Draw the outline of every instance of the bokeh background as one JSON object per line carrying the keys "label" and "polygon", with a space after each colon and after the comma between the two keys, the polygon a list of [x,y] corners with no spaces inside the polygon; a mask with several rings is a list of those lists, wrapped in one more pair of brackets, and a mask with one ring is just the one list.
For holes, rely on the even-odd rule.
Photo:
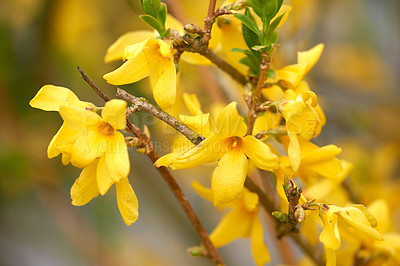
{"label": "bokeh background", "polygon": [[[139,1],[71,0],[0,0],[0,265],[212,265],[208,260],[191,258],[185,248],[199,244],[199,240],[171,193],[145,156],[134,152],[130,153],[132,165],[130,179],[139,199],[140,209],[139,221],[129,227],[125,226],[117,208],[114,189],[81,208],[70,205],[69,190],[80,171],[72,166],[62,166],[60,158],[47,159],[46,152],[48,143],[61,124],[60,115],[31,108],[27,103],[44,84],[53,84],[70,88],[81,98],[101,106],[103,102],[81,79],[75,67],[79,66],[110,96],[116,91],[102,79],[102,75],[114,69],[120,64],[105,64],[103,60],[106,50],[120,35],[131,30],[148,29],[138,18],[141,13]],[[395,229],[399,232],[400,218],[398,207],[400,188],[400,89],[399,85],[400,59],[400,2],[396,0],[337,0],[333,1],[313,0],[284,1],[294,6],[288,20],[280,30],[279,65],[296,63],[296,51],[308,49],[320,42],[325,43],[325,50],[320,61],[307,77],[326,113],[328,121],[316,142],[321,145],[334,143],[343,148],[342,158],[352,161],[356,166],[346,182],[365,204],[382,197],[388,201]],[[197,196],[190,187],[191,178],[208,179],[213,167],[176,172],[179,181],[209,232],[218,222],[221,214]],[[219,75],[213,68],[184,65],[180,66],[191,75],[186,79],[183,72],[179,91],[198,92],[206,112],[208,105],[207,100]],[[171,0],[166,2],[170,11],[188,23],[201,24],[206,14],[208,1]],[[252,261],[248,240],[242,240],[220,250],[228,265],[247,265]],[[134,94],[152,98],[146,81],[125,88]],[[272,233],[266,230],[265,234],[269,247],[274,244]],[[152,139],[164,140],[154,129]],[[150,117],[136,119],[145,121],[156,124]],[[272,266],[280,263],[273,255]],[[211,77],[204,80],[203,75]]]}

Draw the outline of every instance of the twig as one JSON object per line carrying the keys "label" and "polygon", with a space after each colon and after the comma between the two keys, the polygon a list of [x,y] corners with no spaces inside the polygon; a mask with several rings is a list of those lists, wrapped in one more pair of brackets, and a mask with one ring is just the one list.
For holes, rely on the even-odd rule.
{"label": "twig", "polygon": [[184,124],[172,116],[158,108],[149,103],[146,99],[136,97],[117,87],[117,96],[133,104],[132,108],[134,112],[140,111],[144,111],[163,121],[175,129],[182,134],[194,144],[196,145],[205,139],[203,136],[190,129]]}
{"label": "twig", "polygon": [[[202,55],[208,59],[238,82],[243,85],[248,82],[247,78],[225,60],[216,54],[210,49],[201,42],[202,38],[195,38],[188,34],[183,35],[183,42],[174,42],[174,48],[181,52],[187,52],[198,53]],[[186,43],[189,44],[185,46],[181,43]]]}
{"label": "twig", "polygon": [[207,16],[204,20],[204,30],[203,43],[208,47],[209,40],[211,39],[211,32],[212,26],[215,21],[214,11],[215,9],[216,4],[216,0],[210,0],[209,3],[208,11]]}
{"label": "twig", "polygon": [[[201,222],[187,198],[174,178],[170,172],[167,168],[162,166],[157,169],[173,193],[199,236],[207,251],[210,257],[216,265],[222,265],[224,264],[222,259],[212,243],[207,232]],[[127,122],[127,127],[131,133],[132,133],[141,140],[145,144],[146,148],[146,154],[153,164],[159,157],[153,147],[151,142],[144,133],[137,127],[128,121]],[[102,99],[106,101],[110,100],[91,80],[82,70],[83,69],[78,68],[78,70],[82,75],[84,79],[95,91]]]}
{"label": "twig", "polygon": [[262,59],[260,67],[260,72],[258,78],[257,84],[252,92],[250,106],[248,114],[247,131],[247,135],[252,135],[252,133],[257,115],[257,107],[260,100],[261,92],[264,85],[266,79],[266,75],[269,69],[270,65],[270,57],[266,52],[262,52]]}
{"label": "twig", "polygon": [[101,98],[106,102],[110,100],[110,98],[103,93],[93,82],[84,72],[78,65],[77,69],[80,73],[82,76],[82,77],[91,87],[99,96]]}

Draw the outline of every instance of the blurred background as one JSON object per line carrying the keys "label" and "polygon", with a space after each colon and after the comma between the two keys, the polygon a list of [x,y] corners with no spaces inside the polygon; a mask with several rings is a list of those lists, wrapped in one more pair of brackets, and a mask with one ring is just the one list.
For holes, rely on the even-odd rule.
{"label": "blurred background", "polygon": [[[1,0],[0,19],[0,265],[213,265],[209,261],[188,256],[186,248],[200,244],[197,236],[169,190],[146,157],[134,152],[130,153],[132,166],[129,178],[139,199],[140,213],[138,221],[130,227],[125,226],[117,208],[114,190],[82,207],[75,207],[70,204],[69,189],[81,171],[71,166],[62,166],[60,158],[48,159],[46,153],[47,145],[60,126],[62,121],[58,114],[30,108],[28,102],[44,84],[52,84],[71,88],[81,100],[90,101],[101,107],[103,103],[82,79],[76,69],[78,65],[109,95],[115,94],[115,88],[102,79],[103,75],[119,66],[120,62],[106,65],[103,60],[107,48],[121,35],[131,30],[148,29],[137,17],[142,13],[138,1],[74,0]],[[398,207],[398,194],[400,190],[400,91],[399,82],[400,60],[400,2],[396,0],[377,1],[369,0],[350,1],[295,0],[284,2],[294,7],[287,21],[280,31],[279,64],[295,64],[297,50],[306,50],[321,42],[325,43],[325,50],[319,62],[309,74],[307,79],[326,113],[327,124],[316,141],[319,145],[336,144],[344,149],[340,157],[354,163],[355,167],[348,180],[348,184],[365,205],[382,196],[389,204],[395,230],[400,231],[400,214]],[[176,171],[176,176],[209,232],[219,221],[221,214],[192,191],[189,177],[208,179],[214,167],[204,167],[199,175],[198,169]],[[204,108],[207,112],[209,92],[216,85],[198,75],[215,75],[214,68],[196,67],[184,64],[180,67],[190,74],[190,78],[182,78],[178,92],[188,91],[198,93]],[[208,1],[170,0],[166,2],[170,11],[185,22],[201,25],[207,11]],[[220,249],[227,265],[247,265],[252,262],[249,240],[242,240]],[[147,81],[124,87],[134,94],[152,98],[147,86]],[[266,240],[273,254],[271,232],[265,230]],[[149,127],[154,141],[164,139]],[[273,256],[271,266],[281,262]]]}

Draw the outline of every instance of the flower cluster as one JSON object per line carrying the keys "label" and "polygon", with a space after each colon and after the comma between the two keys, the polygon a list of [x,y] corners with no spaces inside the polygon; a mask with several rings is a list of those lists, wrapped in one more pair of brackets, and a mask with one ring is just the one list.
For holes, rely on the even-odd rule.
{"label": "flower cluster", "polygon": [[[146,14],[140,17],[156,31],[134,31],[121,36],[107,51],[104,61],[124,60],[120,67],[104,75],[104,80],[113,85],[132,84],[149,76],[153,96],[158,108],[148,102],[127,93],[107,102],[103,109],[82,101],[69,89],[50,85],[43,86],[29,104],[33,107],[48,111],[57,111],[65,122],[49,144],[47,157],[52,158],[62,154],[62,162],[83,169],[71,189],[72,204],[78,206],[86,204],[99,194],[104,195],[115,184],[119,210],[126,224],[131,225],[138,217],[138,201],[128,179],[130,164],[126,141],[122,132],[127,126],[127,116],[134,112],[147,111],[174,128],[188,139],[177,137],[175,141],[183,144],[159,158],[148,134],[138,128],[130,132],[141,142],[140,151],[147,155],[167,181],[173,179],[167,167],[173,170],[192,168],[214,163],[212,175],[207,180],[210,190],[196,181],[191,184],[196,192],[219,208],[231,208],[209,236],[214,247],[221,247],[241,237],[251,237],[251,248],[256,265],[263,265],[271,259],[263,234],[263,224],[258,216],[262,207],[278,219],[279,237],[300,231],[310,243],[315,243],[318,234],[325,251],[327,265],[341,264],[335,253],[351,233],[362,246],[358,249],[367,253],[384,251],[395,258],[399,253],[398,245],[390,249],[389,244],[398,239],[398,235],[390,235],[387,242],[382,236],[385,231],[376,229],[378,219],[372,214],[378,212],[376,207],[369,210],[362,205],[348,204],[350,197],[341,195],[337,201],[331,197],[341,186],[352,167],[351,163],[337,157],[343,149],[332,144],[320,147],[311,141],[320,134],[326,119],[315,92],[311,90],[306,80],[306,75],[318,61],[324,49],[323,43],[297,53],[297,63],[278,68],[274,64],[274,53],[278,48],[278,28],[282,26],[288,17],[292,7],[275,0],[227,1],[214,13],[214,17],[206,17],[204,30],[191,24],[184,26],[167,13],[165,4],[152,0],[141,0],[141,4]],[[197,94],[181,93],[177,89],[180,58],[191,64],[211,65],[215,64],[243,86],[227,81],[227,99],[223,105],[212,102],[207,107],[209,112],[204,112],[200,103],[204,98]],[[184,114],[179,102],[184,102],[190,114]],[[187,197],[180,191],[175,194],[181,202]],[[213,257],[209,249],[204,256]],[[165,112],[175,113],[179,120]],[[279,197],[280,208],[274,204]],[[130,101],[133,105],[128,108],[126,101]],[[276,190],[268,186],[276,183]],[[265,195],[273,191],[277,195]],[[205,247],[208,239],[202,239]]]}
{"label": "flower cluster", "polygon": [[80,101],[72,91],[66,88],[50,85],[44,85],[30,102],[32,107],[48,111],[58,111],[65,122],[50,142],[48,149],[48,157],[53,158],[61,153],[63,165],[70,164],[83,169],[80,175],[76,180],[71,189],[72,204],[78,206],[84,205],[100,194],[104,195],[114,183],[116,187],[118,207],[127,226],[133,223],[138,219],[138,201],[128,179],[130,165],[127,148],[123,134],[119,130],[125,129],[126,125],[125,111],[127,104],[122,100],[112,100],[106,103],[99,116],[96,111],[100,109],[91,103]]}

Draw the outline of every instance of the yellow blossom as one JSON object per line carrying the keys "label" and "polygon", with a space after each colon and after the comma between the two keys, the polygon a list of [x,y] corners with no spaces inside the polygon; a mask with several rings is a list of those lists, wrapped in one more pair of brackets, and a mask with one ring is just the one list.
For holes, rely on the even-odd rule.
{"label": "yellow blossom", "polygon": [[365,239],[367,237],[377,240],[384,240],[378,231],[374,229],[372,225],[376,225],[376,220],[367,210],[356,206],[340,207],[333,205],[325,205],[321,209],[320,213],[324,226],[321,232],[319,239],[323,243],[327,259],[327,265],[336,265],[336,261],[335,250],[339,249],[341,242],[341,238],[339,233],[339,229],[344,231],[351,230],[353,238]]}
{"label": "yellow blossom", "polygon": [[138,200],[128,180],[127,176],[120,178],[117,182],[107,167],[104,156],[95,160],[83,169],[80,175],[76,180],[71,188],[70,195],[71,193],[72,204],[76,206],[81,206],[86,204],[99,194],[104,195],[115,182],[118,207],[125,223],[129,226],[137,220],[138,216]]}
{"label": "yellow blossom", "polygon": [[[224,246],[239,238],[244,238],[251,237],[251,249],[256,265],[263,265],[270,261],[270,255],[268,249],[263,240],[263,230],[261,222],[258,216],[259,209],[257,205],[258,203],[258,195],[247,190],[248,189],[244,189],[237,199],[226,206],[231,208],[232,210],[223,217],[219,224],[218,224],[210,235],[210,239],[216,248]],[[196,181],[192,183],[192,187],[204,198],[213,202],[213,192],[209,189],[204,187]]]}
{"label": "yellow blossom", "polygon": [[[335,145],[328,145],[321,147],[319,147],[311,142],[302,137],[298,137],[299,151],[300,162],[299,167],[293,174],[295,176],[301,177],[303,181],[310,185],[314,184],[319,176],[334,179],[338,178],[343,171],[342,163],[336,156],[341,153],[341,148],[339,148]],[[291,161],[289,161],[288,157],[281,157],[281,164],[287,175],[290,175]],[[285,146],[289,145],[287,139],[283,137],[282,139]]]}
{"label": "yellow blossom", "polygon": [[[179,156],[172,161],[171,168],[176,169],[189,168],[206,163],[218,161],[217,168],[213,171],[211,188],[213,192],[214,203],[216,206],[233,201],[237,198],[242,191],[247,172],[248,164],[247,157],[251,159],[258,168],[271,171],[279,166],[279,161],[277,156],[271,152],[270,148],[264,143],[250,135],[246,136],[247,127],[242,118],[238,113],[236,109],[236,102],[232,102],[223,109],[216,120],[216,130],[215,134],[208,137],[200,144],[192,148],[184,154]],[[162,157],[154,164],[158,167],[162,165],[169,166],[164,163]]]}
{"label": "yellow blossom", "polygon": [[71,163],[76,167],[84,168],[80,176],[76,181],[71,189],[72,204],[77,205],[82,205],[88,202],[99,193],[104,195],[113,184],[116,183],[118,205],[122,216],[126,224],[129,225],[138,219],[138,204],[136,196],[127,179],[130,168],[128,153],[123,134],[117,130],[125,129],[126,125],[125,111],[127,105],[125,101],[115,99],[106,103],[104,109],[102,110],[101,117],[96,113],[69,105],[64,105],[60,106],[59,111],[66,124],[74,130],[81,132],[72,146],[71,151]]}
{"label": "yellow blossom", "polygon": [[116,85],[130,84],[149,76],[152,84],[154,99],[161,108],[170,108],[175,105],[176,95],[176,73],[173,55],[172,52],[173,48],[171,44],[160,39],[148,38],[142,41],[126,47],[123,59],[127,60],[122,66],[112,72],[105,74],[104,79],[111,84]]}
{"label": "yellow blossom", "polygon": [[[47,111],[59,111],[60,106],[67,104],[83,109],[92,109],[96,107],[91,103],[80,101],[76,95],[70,90],[66,88],[52,85],[44,85],[37,93],[33,99],[29,103],[32,107]],[[70,161],[70,152],[72,145],[76,140],[79,134],[79,132],[70,128],[65,122],[63,124],[51,141],[47,150],[48,158],[52,158],[57,156],[62,152],[62,161],[66,166]]]}
{"label": "yellow blossom", "polygon": [[315,136],[319,129],[319,123],[318,115],[314,109],[317,105],[317,99],[315,93],[308,91],[298,95],[295,100],[292,100],[285,102],[281,105],[283,116],[286,122],[287,133],[290,140],[288,147],[288,154],[294,173],[299,169],[301,159],[299,142],[298,137],[302,137],[307,140],[309,140]]}

